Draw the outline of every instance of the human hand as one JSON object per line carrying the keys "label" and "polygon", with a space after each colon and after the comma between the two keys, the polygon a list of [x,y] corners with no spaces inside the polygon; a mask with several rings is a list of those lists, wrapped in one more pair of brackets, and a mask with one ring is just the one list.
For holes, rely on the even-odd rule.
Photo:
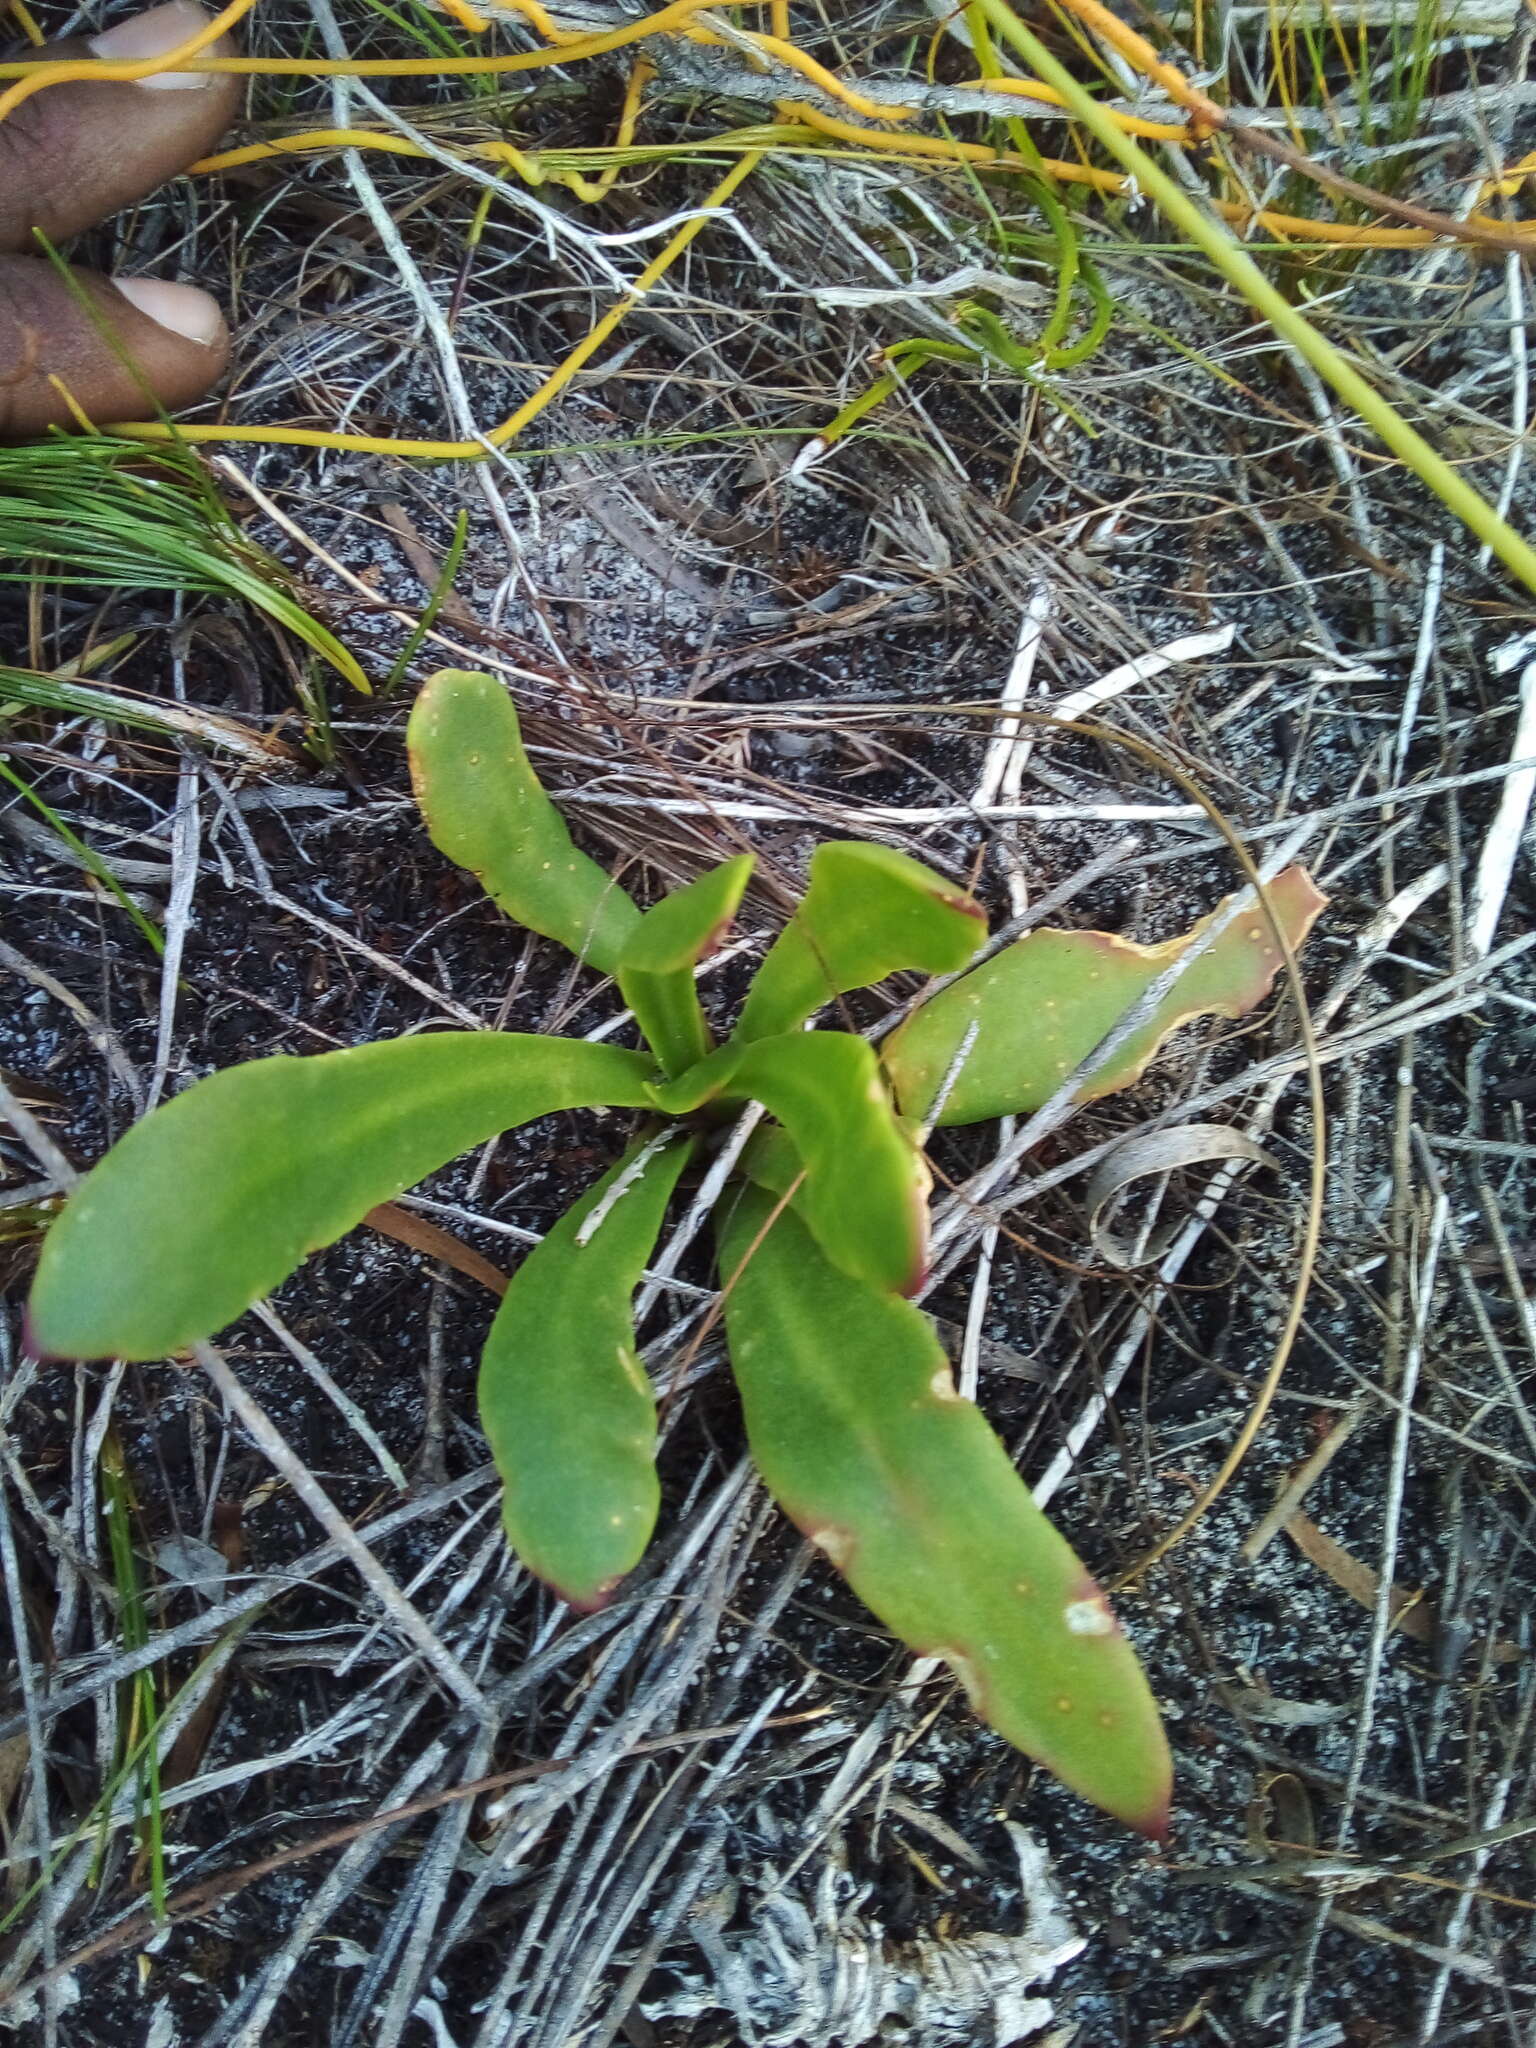
{"label": "human hand", "polygon": [[[80,269],[65,277],[38,249],[32,231],[38,227],[55,244],[142,198],[211,149],[237,112],[242,82],[236,76],[194,71],[133,81],[73,82],[50,87],[23,102],[0,126],[0,440],[22,440],[73,417],[59,385],[91,420],[102,423],[143,416],[154,398],[169,411],[199,399],[221,374],[229,354],[229,332],[216,300],[192,286],[141,277],[111,279]],[[90,38],[69,38],[23,54],[43,58],[144,59],[176,48],[209,19],[193,0],[170,0]],[[222,38],[206,55],[232,55],[233,43]]]}

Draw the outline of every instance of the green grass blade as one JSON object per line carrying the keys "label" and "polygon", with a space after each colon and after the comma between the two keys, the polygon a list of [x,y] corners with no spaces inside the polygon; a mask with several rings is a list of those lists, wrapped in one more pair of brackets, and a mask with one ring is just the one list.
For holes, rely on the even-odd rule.
{"label": "green grass blade", "polygon": [[[658,1505],[655,1400],[635,1347],[632,1298],[692,1145],[680,1136],[650,1154],[637,1147],[551,1230],[516,1271],[490,1329],[477,1379],[480,1417],[504,1486],[503,1517],[510,1543],[520,1559],[575,1607],[599,1607],[642,1556],[655,1524]],[[586,1226],[606,1206],[608,1211],[588,1238]]]}
{"label": "green grass blade", "polygon": [[870,842],[823,843],[812,857],[808,890],[795,914],[766,955],[745,1002],[736,1037],[749,1041],[792,1031],[836,995],[880,981],[897,970],[915,968],[931,973],[951,972],[967,964],[985,937],[985,916],[979,906],[952,883],[906,855]]}
{"label": "green grass blade", "polygon": [[998,36],[1010,44],[1035,75],[1060,93],[1065,107],[1130,174],[1181,234],[1200,250],[1282,339],[1298,351],[1380,439],[1529,590],[1536,591],[1536,549],[1510,526],[1454,466],[1439,454],[1351,362],[1273,285],[1233,234],[1183,189],[1150,152],[1125,133],[1005,0],[974,0]]}
{"label": "green grass blade", "polygon": [[866,1605],[910,1647],[951,1665],[981,1718],[1085,1797],[1151,1837],[1166,1833],[1171,1767],[1157,1712],[1138,1663],[1096,1584],[1042,1513],[978,1408],[956,1395],[948,1363],[927,1318],[906,1302],[854,1283],[827,1261],[795,1215],[784,1213],[766,1230],[773,1200],[755,1189],[744,1192],[720,1230],[727,1333],[752,1455],[770,1491],[800,1529],[821,1547]]}
{"label": "green grass blade", "polygon": [[653,1100],[668,1114],[687,1114],[713,1100],[758,1100],[784,1126],[805,1174],[795,1199],[800,1212],[831,1261],[853,1277],[880,1288],[911,1292],[921,1284],[926,1265],[928,1175],[923,1157],[896,1116],[871,1046],[850,1034],[793,1032],[748,1046],[728,1045],[675,1082],[653,1089]]}
{"label": "green grass blade", "polygon": [[463,1151],[508,1128],[560,1109],[601,1105],[645,1107],[652,1063],[642,1055],[603,1045],[510,1034],[453,1032],[411,1037],[307,1058],[280,1056],[233,1068],[198,1083],[133,1127],[84,1180],[46,1235],[29,1309],[29,1343],[43,1356],[156,1359],[221,1329],[294,1270],[310,1252],[339,1238],[367,1214]]}
{"label": "green grass blade", "polygon": [[98,883],[111,894],[135,924],[158,958],[164,956],[165,945],[162,933],[133,900],[102,859],[4,759],[0,757],[0,777],[11,784],[59,836]]}
{"label": "green grass blade", "polygon": [[748,853],[725,863],[670,894],[644,914],[620,956],[616,973],[621,991],[665,1073],[675,1077],[706,1057],[712,1044],[698,996],[694,968],[715,948],[730,926],[756,860]]}
{"label": "green grass blade", "polygon": [[[159,1744],[154,1738],[161,1720],[154,1674],[147,1669],[134,1673],[123,1685],[122,1739],[127,1755],[136,1756],[136,1811],[141,1853],[148,1859],[152,1913],[158,1925],[166,1919],[166,1872]],[[111,1429],[102,1443],[99,1465],[103,1494],[103,1513],[116,1593],[119,1636],[123,1650],[140,1650],[150,1639],[149,1614],[134,1547],[136,1504],[121,1446]],[[106,1846],[104,1834],[98,1848],[98,1868]]]}
{"label": "green grass blade", "polygon": [[[52,1854],[44,1860],[39,1874],[19,1890],[0,1915],[0,1938],[24,1922],[79,1845],[94,1833],[103,1849],[111,1833],[119,1797],[128,1784],[150,1768],[150,1755],[157,1749],[166,1722],[182,1708],[218,1660],[263,1618],[263,1609],[256,1608],[237,1618],[215,1641],[149,1719],[141,1718],[133,1738],[125,1741],[122,1755],[103,1779],[93,1807],[72,1827],[56,1838]],[[162,1808],[169,1802],[163,1788],[160,1794]]]}
{"label": "green grass blade", "polygon": [[[1188,932],[1161,945],[1145,946],[1105,932],[1037,929],[941,991],[895,1032],[882,1048],[887,1075],[905,1114],[917,1122],[956,1125],[1039,1108],[1115,1026],[1132,1004],[1225,912],[1225,902]],[[1182,976],[1145,1023],[1083,1085],[1078,1100],[1093,1100],[1134,1083],[1172,1029],[1199,1015],[1243,1016],[1268,994],[1282,957],[1261,910],[1236,917]],[[1267,885],[1269,902],[1295,952],[1325,904],[1305,869],[1293,866]]]}
{"label": "green grass blade", "polygon": [[623,948],[640,924],[640,912],[621,887],[573,843],[564,822],[539,781],[524,750],[517,713],[504,686],[489,674],[445,669],[430,677],[413,705],[407,735],[416,798],[434,845],[449,858],[474,874],[501,909],[520,924],[557,941],[604,972],[614,973]]}
{"label": "green grass blade", "polygon": [[469,526],[468,511],[461,509],[456,517],[454,533],[440,571],[417,623],[407,638],[380,691],[380,696],[388,700],[408,670],[451,594],[466,549]]}
{"label": "green grass blade", "polygon": [[297,598],[280,563],[248,541],[221,501],[198,457],[180,448],[148,450],[140,443],[108,434],[56,438],[0,451],[0,581],[49,580],[77,587],[229,594],[244,600],[311,648],[360,692],[369,694],[369,683],[352,654]]}

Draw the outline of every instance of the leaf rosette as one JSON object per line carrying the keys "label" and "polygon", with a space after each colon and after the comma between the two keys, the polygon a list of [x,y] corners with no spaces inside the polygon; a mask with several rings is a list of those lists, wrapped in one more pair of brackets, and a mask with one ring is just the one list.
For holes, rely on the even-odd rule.
{"label": "leaf rosette", "polygon": [[[644,911],[576,844],[529,762],[508,691],[488,674],[443,670],[421,690],[407,731],[415,789],[434,845],[473,874],[507,915],[617,980],[646,1049],[489,1031],[432,1033],[305,1058],[265,1058],[200,1081],[130,1130],[83,1181],[47,1234],[30,1306],[31,1344],[44,1355],[156,1359],[214,1334],[374,1209],[498,1132],[559,1111],[604,1106],[636,1114],[632,1147],[521,1263],[492,1322],[480,1364],[480,1415],[502,1478],[508,1539],[530,1568],[580,1607],[608,1599],[645,1552],[660,1506],[655,1403],[640,1358],[633,1304],[679,1182],[730,1112],[759,1103],[769,1120],[744,1151],[716,1218],[727,1339],[755,1461],[775,1497],[894,1634],[952,1666],[978,1715],[1085,1796],[1151,1836],[1167,1828],[1169,1755],[1145,1675],[1101,1591],[1051,1524],[974,1403],[960,1399],[929,1319],[908,1300],[925,1275],[928,1174],[914,1131],[1035,1109],[1081,1068],[1083,1100],[1134,1082],[1172,1029],[1199,1015],[1243,1016],[1268,994],[1284,949],[1299,947],[1323,903],[1302,869],[1271,882],[1262,908],[1223,905],[1177,940],[1147,948],[1106,933],[1039,930],[972,966],[986,939],[982,909],[951,880],[886,847],[832,841],[814,854],[804,897],[757,969],[734,1030],[717,1045],[696,978],[742,904],[753,857],[739,855]],[[847,1030],[804,1028],[838,997],[907,971],[951,978],[878,1049]],[[1127,1036],[1121,1020],[1162,990]]]}

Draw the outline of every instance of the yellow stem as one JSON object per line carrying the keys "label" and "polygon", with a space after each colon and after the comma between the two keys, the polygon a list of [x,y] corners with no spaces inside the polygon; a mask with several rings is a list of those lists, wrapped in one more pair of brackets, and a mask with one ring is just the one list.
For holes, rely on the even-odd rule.
{"label": "yellow stem", "polygon": [[[1013,170],[1037,174],[1042,170],[1061,182],[1083,184],[1105,193],[1124,194],[1132,189],[1133,180],[1123,174],[1079,163],[1049,158],[1032,161],[1010,152],[951,139],[916,135],[890,135],[847,123],[800,102],[781,102],[779,110],[784,117],[822,133],[869,148],[915,157],[971,163],[986,168]],[[1383,228],[1292,216],[1213,199],[1210,204],[1224,219],[1240,225],[1254,225],[1288,240],[1360,247],[1409,248],[1436,245],[1444,238],[1424,228]],[[1536,249],[1536,224],[1532,224],[1531,239]]]}
{"label": "yellow stem", "polygon": [[10,10],[26,38],[36,47],[41,47],[46,41],[43,32],[23,0],[9,0]]}
{"label": "yellow stem", "polygon": [[[629,74],[614,147],[616,152],[627,151],[633,143],[642,107],[645,87],[655,75],[653,65],[643,56],[636,60]],[[622,158],[617,158],[596,180],[590,182],[588,193],[578,194],[588,202],[606,196],[622,173],[624,166]]]}
{"label": "yellow stem", "polygon": [[715,209],[724,204],[762,160],[763,149],[745,152],[709,193],[697,214],[682,225],[615,304],[520,408],[481,441],[442,441],[343,434],[317,429],[204,425],[167,425],[161,422],[123,423],[110,431],[141,441],[235,442],[316,447],[340,451],[447,460],[485,461],[489,449],[500,449],[516,439],[568,384],[695,239]]}
{"label": "yellow stem", "polygon": [[[1064,105],[1062,95],[1041,80],[1019,79],[1000,74],[963,81],[954,89],[959,90],[1007,94],[1031,99],[1056,107]],[[1122,131],[1144,138],[1188,146],[1193,140],[1187,125],[1151,122],[1106,106],[1104,110]]]}
{"label": "yellow stem", "polygon": [[[615,30],[567,39],[557,48],[487,57],[426,57],[418,59],[339,59],[252,57],[211,58],[197,54],[254,6],[255,0],[235,0],[185,44],[156,58],[131,62],[83,61],[56,62],[22,61],[0,65],[0,75],[27,86],[22,99],[45,86],[77,80],[136,80],[170,70],[270,77],[349,77],[481,76],[520,72],[607,54],[658,34],[680,29],[711,0],[672,0],[660,10]],[[0,97],[0,121],[12,108],[11,94]]]}
{"label": "yellow stem", "polygon": [[491,25],[489,20],[475,11],[465,0],[440,0],[441,6],[458,24],[469,32],[478,34],[487,31]]}
{"label": "yellow stem", "polygon": [[0,96],[0,121],[4,120],[20,105],[47,86],[81,80],[100,79],[136,82],[161,73],[197,67],[192,61],[253,9],[256,0],[231,0],[229,4],[172,50],[144,59],[107,62],[100,60],[67,60],[4,68],[0,74],[14,77],[16,82]]}

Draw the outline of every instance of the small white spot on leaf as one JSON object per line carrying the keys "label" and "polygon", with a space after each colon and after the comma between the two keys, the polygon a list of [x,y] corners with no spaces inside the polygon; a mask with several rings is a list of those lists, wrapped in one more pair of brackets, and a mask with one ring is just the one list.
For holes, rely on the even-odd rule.
{"label": "small white spot on leaf", "polygon": [[1079,1635],[1102,1636],[1115,1633],[1115,1621],[1106,1601],[1101,1594],[1090,1598],[1069,1603],[1064,1610],[1064,1621],[1069,1632]]}

